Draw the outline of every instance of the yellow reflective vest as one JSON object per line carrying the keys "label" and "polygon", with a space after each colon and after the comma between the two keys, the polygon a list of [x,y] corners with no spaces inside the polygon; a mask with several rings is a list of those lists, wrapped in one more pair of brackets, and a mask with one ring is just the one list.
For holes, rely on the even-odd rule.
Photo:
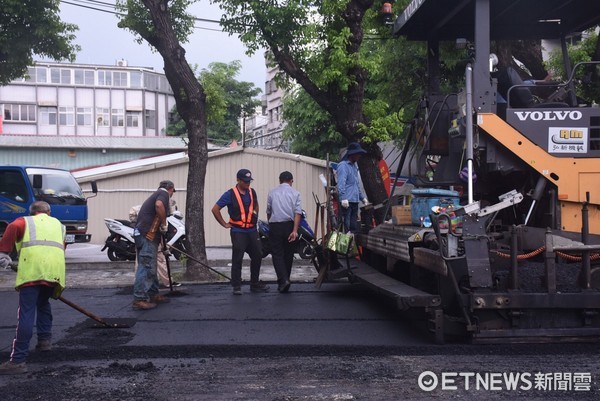
{"label": "yellow reflective vest", "polygon": [[57,219],[41,212],[39,215],[24,217],[26,225],[23,237],[16,245],[19,252],[19,261],[15,288],[17,289],[24,284],[37,281],[44,281],[56,284],[54,295],[56,299],[65,288],[65,257],[64,250],[65,228]]}

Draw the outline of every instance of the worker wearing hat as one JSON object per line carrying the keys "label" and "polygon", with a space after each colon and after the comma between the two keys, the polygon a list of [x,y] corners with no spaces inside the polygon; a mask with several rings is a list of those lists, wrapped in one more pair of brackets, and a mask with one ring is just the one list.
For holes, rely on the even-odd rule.
{"label": "worker wearing hat", "polygon": [[361,156],[367,152],[356,142],[353,142],[348,145],[344,158],[338,165],[336,173],[338,196],[341,206],[340,215],[345,231],[356,232],[358,229],[358,205],[361,200],[367,205],[368,199],[362,194],[360,186],[359,173],[357,163]]}
{"label": "worker wearing hat", "polygon": [[[257,228],[259,206],[256,191],[249,186],[253,180],[251,171],[247,169],[240,169],[236,174],[237,184],[222,195],[210,211],[221,226],[230,230],[232,245],[231,281],[234,295],[242,295],[242,262],[244,254],[248,254],[251,260],[250,269],[251,280],[250,287],[251,292],[267,292],[270,288],[259,280],[260,270],[262,259],[262,250]],[[222,207],[227,207],[230,219],[226,223],[221,214]]]}

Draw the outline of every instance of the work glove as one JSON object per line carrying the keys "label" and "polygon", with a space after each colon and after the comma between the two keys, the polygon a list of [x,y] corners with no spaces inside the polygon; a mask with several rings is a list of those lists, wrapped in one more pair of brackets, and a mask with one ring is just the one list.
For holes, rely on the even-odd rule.
{"label": "work glove", "polygon": [[369,202],[367,198],[365,197],[362,201],[365,206],[369,204]]}
{"label": "work glove", "polygon": [[160,227],[160,231],[162,234],[166,234],[168,230],[168,225],[165,225]]}
{"label": "work glove", "polygon": [[0,253],[0,269],[6,270],[9,269],[10,266],[12,262],[12,259],[8,254],[4,253]]}
{"label": "work glove", "polygon": [[341,201],[341,206],[344,208],[348,208],[349,206],[349,201],[345,199]]}

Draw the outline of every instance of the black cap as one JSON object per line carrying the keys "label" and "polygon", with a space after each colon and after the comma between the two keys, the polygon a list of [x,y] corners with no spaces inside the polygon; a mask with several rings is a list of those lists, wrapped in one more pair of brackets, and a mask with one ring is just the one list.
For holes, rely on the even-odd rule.
{"label": "black cap", "polygon": [[279,179],[280,183],[292,181],[293,180],[293,176],[291,172],[287,171],[283,171],[279,176]]}
{"label": "black cap", "polygon": [[164,180],[160,182],[159,187],[159,188],[170,189],[172,188],[174,193],[175,191],[176,193],[175,187],[173,182],[169,180]]}
{"label": "black cap", "polygon": [[240,169],[237,173],[237,179],[241,180],[247,183],[251,182],[253,179],[250,170],[246,169]]}

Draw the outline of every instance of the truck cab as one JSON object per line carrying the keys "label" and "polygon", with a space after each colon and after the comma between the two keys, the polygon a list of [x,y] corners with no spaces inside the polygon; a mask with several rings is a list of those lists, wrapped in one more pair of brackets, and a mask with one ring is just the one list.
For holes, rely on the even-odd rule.
{"label": "truck cab", "polygon": [[[65,170],[44,167],[22,166],[0,166],[0,236],[4,231],[6,226],[19,217],[29,215],[29,205],[36,201],[44,201],[50,204],[52,216],[58,219],[66,228],[66,244],[91,242],[91,234],[87,234],[88,220],[87,201],[80,187],[71,173]],[[94,182],[92,188],[93,192],[98,193]]]}

